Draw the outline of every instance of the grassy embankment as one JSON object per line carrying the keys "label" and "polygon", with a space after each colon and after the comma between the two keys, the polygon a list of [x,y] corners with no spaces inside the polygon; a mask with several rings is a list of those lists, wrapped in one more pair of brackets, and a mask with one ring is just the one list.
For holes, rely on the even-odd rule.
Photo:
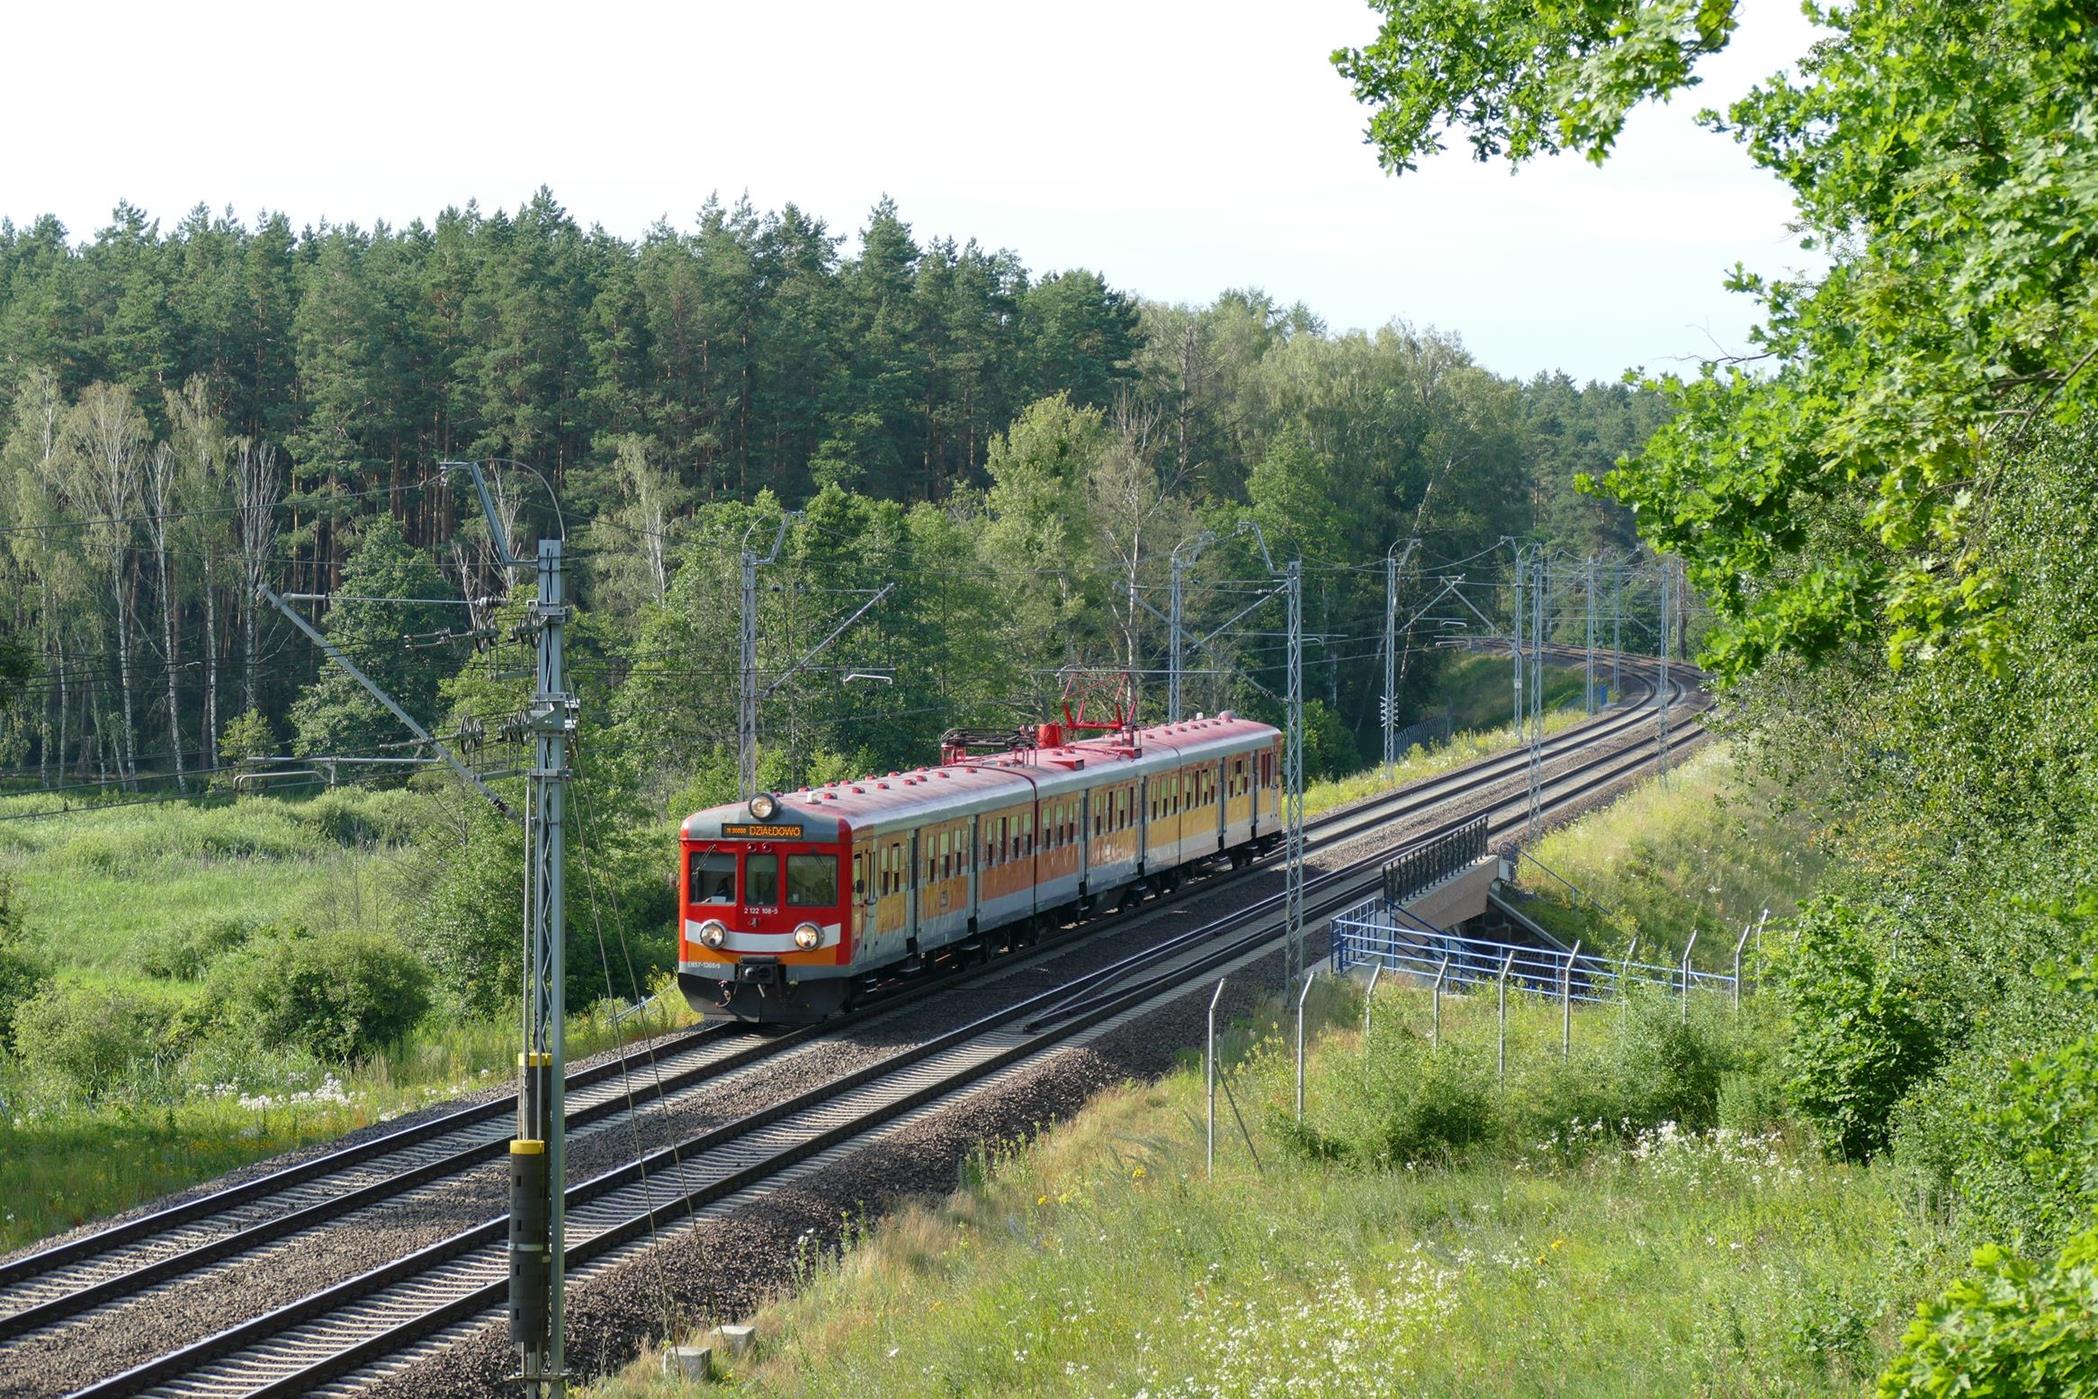
{"label": "grassy embankment", "polygon": [[1814,885],[1825,863],[1802,820],[1776,817],[1769,794],[1740,772],[1731,751],[1714,744],[1692,754],[1662,781],[1648,782],[1602,811],[1545,835],[1518,867],[1525,913],[1569,943],[1579,937],[1589,949],[1621,956],[1636,936],[1641,962],[1668,963],[1678,960],[1693,930],[1699,935],[1694,957],[1700,966],[1725,971],[1740,933],[1768,908],[1773,918],[1783,918]]}
{"label": "grassy embankment", "polygon": [[[1919,1299],[1955,1264],[1961,1246],[1888,1172],[1832,1162],[1777,1114],[1767,1026],[1753,1003],[1737,1018],[1717,995],[1695,1001],[1687,1028],[1667,1000],[1576,1011],[1571,1060],[1560,1059],[1558,1007],[1520,997],[1511,1012],[1508,1082],[1495,1081],[1495,1003],[1489,994],[1445,999],[1442,1048],[1430,1050],[1426,993],[1386,984],[1366,1040],[1353,987],[1321,992],[1304,1131],[1291,1125],[1292,1069],[1277,1008],[1236,1027],[1223,1057],[1252,1134],[1251,1149],[1222,1101],[1217,1176],[1204,1172],[1200,1067],[1103,1095],[1076,1121],[976,1164],[957,1194],[858,1230],[847,1252],[807,1259],[799,1291],[760,1313],[761,1354],[733,1383],[750,1395],[1097,1395],[1854,1394],[1877,1371]],[[1792,868],[1740,847],[1797,837],[1797,826],[1768,817],[1742,820],[1724,839],[1681,817],[1705,782],[1725,784],[1717,756],[1705,776],[1643,791],[1631,807],[1665,819],[1639,834],[1661,872],[1722,853],[1739,868],[1777,871],[1762,887],[1742,875],[1740,890],[1783,910]],[[603,1399],[682,1393],[644,1361],[594,1392]],[[1634,829],[1612,810],[1574,828],[1597,851]]]}

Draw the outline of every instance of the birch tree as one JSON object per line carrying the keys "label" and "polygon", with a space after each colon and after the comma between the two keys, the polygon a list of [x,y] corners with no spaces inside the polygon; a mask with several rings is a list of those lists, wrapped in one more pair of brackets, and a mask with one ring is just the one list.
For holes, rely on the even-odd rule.
{"label": "birch tree", "polygon": [[151,452],[141,479],[146,514],[145,521],[155,561],[161,616],[161,645],[166,696],[169,745],[178,791],[188,791],[182,738],[179,684],[179,660],[176,618],[180,607],[171,572],[169,543],[172,518],[180,510],[179,463],[174,449],[166,442],[157,443]]}
{"label": "birch tree", "polygon": [[98,382],[89,386],[67,415],[65,433],[65,478],[69,503],[82,520],[89,545],[104,557],[115,628],[121,701],[122,734],[115,751],[120,773],[127,787],[137,789],[135,679],[132,646],[132,612],[129,559],[148,443],[147,423],[127,388]]}
{"label": "birch tree", "polygon": [[235,441],[233,454],[237,536],[241,559],[242,712],[258,710],[258,596],[276,543],[278,521],[276,511],[283,489],[272,444],[244,437]]}
{"label": "birch tree", "polygon": [[[191,507],[172,534],[185,545],[182,552],[199,561],[198,589],[204,610],[203,662],[206,674],[203,713],[205,739],[202,748],[207,766],[216,750],[219,731],[218,663],[220,654],[218,592],[221,581],[220,561],[225,550],[225,516],[220,513],[231,493],[228,466],[229,443],[224,425],[212,405],[207,382],[200,376],[193,376],[179,393],[166,396],[179,494]],[[165,598],[165,615],[172,621],[179,613],[180,598]]]}

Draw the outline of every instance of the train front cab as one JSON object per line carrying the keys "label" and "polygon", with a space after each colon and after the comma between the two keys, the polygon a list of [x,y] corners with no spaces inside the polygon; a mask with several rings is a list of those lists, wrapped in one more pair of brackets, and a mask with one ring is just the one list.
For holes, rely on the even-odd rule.
{"label": "train front cab", "polygon": [[742,808],[718,808],[689,817],[681,833],[679,985],[690,1006],[704,1013],[775,1022],[801,1023],[822,1018],[842,1008],[849,984],[853,947],[850,833],[836,817],[792,808],[776,798],[762,822]]}

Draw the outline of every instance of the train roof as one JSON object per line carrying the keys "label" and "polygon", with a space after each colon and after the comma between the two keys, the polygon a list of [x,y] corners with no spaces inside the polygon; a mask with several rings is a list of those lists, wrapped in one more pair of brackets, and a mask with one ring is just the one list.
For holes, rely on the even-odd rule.
{"label": "train roof", "polygon": [[[858,831],[907,827],[1002,808],[1034,796],[1049,797],[1262,747],[1279,737],[1278,729],[1227,712],[1138,729],[1133,746],[1117,738],[1082,739],[1050,747],[1025,749],[880,776],[872,776],[779,794],[780,809],[772,823],[800,825],[806,839],[835,839],[841,819]],[[685,818],[680,831],[688,839],[722,839],[723,827],[749,824],[748,810],[740,803],[707,809]]]}

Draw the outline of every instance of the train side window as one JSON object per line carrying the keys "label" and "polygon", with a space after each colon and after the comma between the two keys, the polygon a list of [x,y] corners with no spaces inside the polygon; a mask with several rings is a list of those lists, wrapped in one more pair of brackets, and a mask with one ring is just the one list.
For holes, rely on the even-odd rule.
{"label": "train side window", "polygon": [[752,854],[745,858],[744,903],[750,906],[777,906],[779,902],[779,857],[772,854]]}
{"label": "train side window", "polygon": [[736,856],[731,852],[696,852],[690,860],[688,901],[695,904],[733,904]]}
{"label": "train side window", "polygon": [[786,856],[787,901],[790,905],[807,908],[830,908],[838,904],[838,863],[835,854],[819,853],[797,853]]}

